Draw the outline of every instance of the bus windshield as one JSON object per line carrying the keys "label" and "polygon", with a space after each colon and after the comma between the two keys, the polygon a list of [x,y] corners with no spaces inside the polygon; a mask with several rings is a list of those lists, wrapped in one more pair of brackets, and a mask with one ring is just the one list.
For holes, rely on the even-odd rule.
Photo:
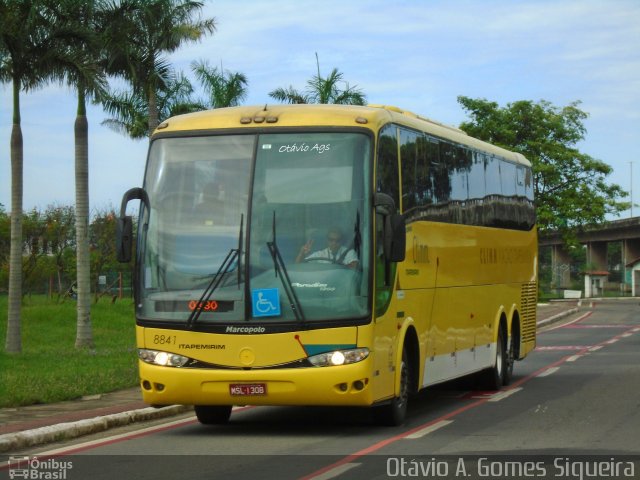
{"label": "bus windshield", "polygon": [[[370,210],[365,208],[370,183],[371,139],[365,134],[347,132],[288,132],[281,133],[158,138],[151,145],[144,186],[149,196],[148,229],[140,235],[140,255],[138,316],[142,320],[186,322],[194,310],[199,309],[198,326],[219,325],[250,320],[255,323],[292,323],[298,321],[345,321],[367,317],[369,308]],[[208,298],[200,298],[217,274],[216,287]],[[220,267],[231,252],[235,254],[233,264]]]}

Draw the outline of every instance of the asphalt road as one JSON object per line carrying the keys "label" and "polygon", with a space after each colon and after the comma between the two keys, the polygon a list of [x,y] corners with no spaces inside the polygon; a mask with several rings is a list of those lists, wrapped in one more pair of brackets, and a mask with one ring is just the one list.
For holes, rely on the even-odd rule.
{"label": "asphalt road", "polygon": [[[640,306],[637,301],[600,303],[538,333],[538,349],[516,366],[512,384],[499,392],[474,391],[467,380],[428,389],[412,400],[407,421],[403,427],[383,428],[372,425],[367,410],[281,407],[247,407],[234,410],[229,425],[203,427],[191,415],[167,423],[139,426],[117,434],[36,450],[20,452],[24,457],[37,455],[39,472],[64,473],[65,477],[42,476],[38,478],[93,479],[131,478],[142,479],[294,479],[473,478],[640,478]],[[8,478],[8,470],[0,471],[0,478]]]}

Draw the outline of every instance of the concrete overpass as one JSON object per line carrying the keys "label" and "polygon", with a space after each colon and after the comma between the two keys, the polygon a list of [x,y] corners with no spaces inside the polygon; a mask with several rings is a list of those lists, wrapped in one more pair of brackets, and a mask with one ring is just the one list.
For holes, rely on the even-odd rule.
{"label": "concrete overpass", "polygon": [[[585,293],[589,293],[589,286],[594,287],[597,293],[599,288],[605,287],[601,283],[608,270],[607,253],[607,245],[612,242],[622,242],[622,265],[624,269],[622,276],[625,290],[631,289],[632,294],[636,296],[640,295],[640,216],[627,219],[608,222],[600,226],[580,231],[577,235],[578,242],[586,246],[586,260],[589,270],[586,274],[586,281]],[[562,289],[571,288],[571,278],[570,274],[571,256],[565,247],[560,234],[555,231],[539,235],[539,247],[551,247],[552,270],[556,287]],[[597,284],[588,284],[593,281]]]}

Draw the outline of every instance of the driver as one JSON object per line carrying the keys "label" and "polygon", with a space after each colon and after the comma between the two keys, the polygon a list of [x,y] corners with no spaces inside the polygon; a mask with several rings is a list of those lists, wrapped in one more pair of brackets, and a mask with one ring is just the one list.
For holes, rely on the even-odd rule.
{"label": "driver", "polygon": [[307,241],[301,248],[295,260],[296,263],[316,260],[323,263],[335,263],[344,265],[350,268],[356,268],[358,264],[358,259],[354,250],[346,248],[342,245],[343,241],[343,234],[339,228],[333,227],[327,232],[327,248],[310,253],[313,244],[313,240]]}

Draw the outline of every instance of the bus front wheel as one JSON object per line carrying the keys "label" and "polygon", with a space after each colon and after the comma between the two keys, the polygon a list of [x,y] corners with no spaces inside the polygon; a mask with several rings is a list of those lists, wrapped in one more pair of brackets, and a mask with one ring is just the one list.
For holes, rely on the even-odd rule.
{"label": "bus front wheel", "polygon": [[196,416],[201,424],[207,425],[226,424],[230,417],[232,406],[204,406],[196,405],[194,408]]}
{"label": "bus front wheel", "polygon": [[390,426],[396,426],[401,425],[404,421],[406,416],[410,387],[410,367],[406,351],[403,351],[402,360],[400,370],[400,391],[398,396],[393,398],[389,403],[382,405],[373,407],[373,414],[375,423],[379,425]]}

